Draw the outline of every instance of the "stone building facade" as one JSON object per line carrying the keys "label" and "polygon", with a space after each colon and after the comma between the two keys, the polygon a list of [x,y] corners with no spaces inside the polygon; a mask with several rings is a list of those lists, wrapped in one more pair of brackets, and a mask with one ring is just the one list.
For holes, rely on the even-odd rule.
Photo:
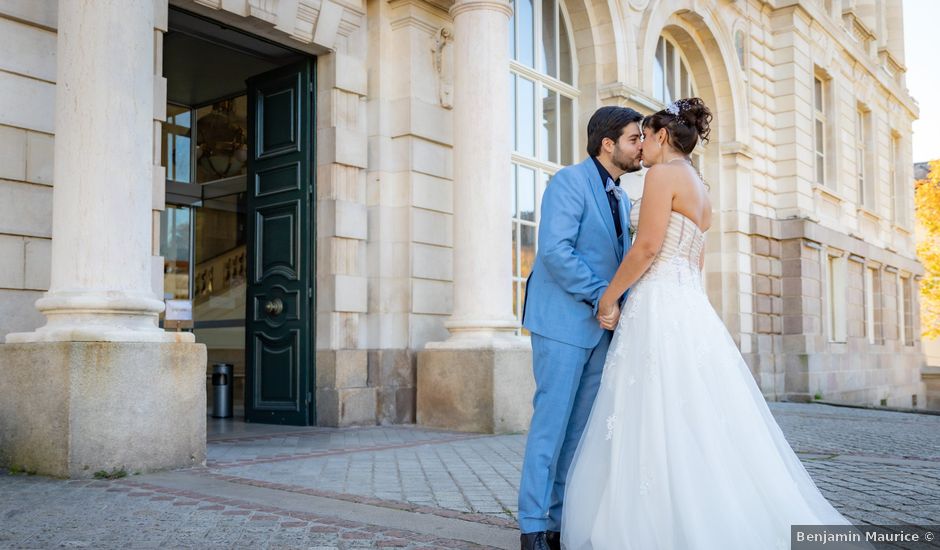
{"label": "stone building facade", "polygon": [[[583,157],[586,119],[599,106],[617,104],[652,113],[679,96],[700,95],[716,114],[712,138],[694,157],[711,189],[716,221],[707,237],[706,280],[709,297],[730,329],[766,398],[923,407],[924,395],[913,230],[911,127],[918,108],[906,90],[901,0],[396,0],[134,0],[136,8],[115,13],[106,3],[86,2],[79,22],[61,16],[75,13],[75,0],[0,0],[0,223],[0,360],[45,341],[99,341],[106,338],[58,326],[123,326],[124,342],[197,340],[208,348],[208,360],[233,362],[249,419],[331,425],[407,422],[488,431],[525,429],[532,386],[528,342],[517,323],[534,249],[540,198],[554,171]],[[74,48],[91,48],[88,32],[110,34],[137,42],[112,59],[135,66],[119,72],[62,47],[63,30],[77,36]],[[151,300],[160,297],[193,301],[195,336],[150,337],[159,320]],[[80,301],[112,291],[144,297],[135,305]],[[120,109],[152,110],[145,128]],[[624,179],[634,198],[643,192],[640,178]],[[63,74],[64,62],[81,65],[85,73]],[[95,183],[95,170],[114,176]],[[134,322],[117,321],[130,308]],[[146,40],[128,30],[147,28]],[[70,292],[67,306],[52,302]]]}

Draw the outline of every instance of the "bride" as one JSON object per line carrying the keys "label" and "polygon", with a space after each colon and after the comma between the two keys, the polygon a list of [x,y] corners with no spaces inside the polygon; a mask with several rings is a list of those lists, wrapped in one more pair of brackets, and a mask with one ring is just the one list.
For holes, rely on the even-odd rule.
{"label": "bride", "polygon": [[562,518],[562,546],[570,550],[591,549],[618,550],[789,549],[791,524],[850,525],[822,496],[785,439],[729,333],[709,303],[702,284],[704,233],[712,222],[708,192],[688,157],[700,139],[707,141],[712,114],[699,98],[680,100],[643,121],[642,159],[648,168],[643,197],[632,209],[630,221],[638,236],[600,301],[598,318],[606,328],[613,328],[616,299],[630,288],[607,358],[599,391],[569,473]]}

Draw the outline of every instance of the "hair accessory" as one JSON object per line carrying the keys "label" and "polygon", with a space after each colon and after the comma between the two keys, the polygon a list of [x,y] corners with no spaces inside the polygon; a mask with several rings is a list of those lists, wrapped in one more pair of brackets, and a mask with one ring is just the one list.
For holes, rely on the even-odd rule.
{"label": "hair accessory", "polygon": [[686,121],[678,115],[682,112],[682,109],[687,105],[683,99],[679,99],[669,104],[664,110],[668,113],[674,116],[677,123],[681,125],[686,125]]}

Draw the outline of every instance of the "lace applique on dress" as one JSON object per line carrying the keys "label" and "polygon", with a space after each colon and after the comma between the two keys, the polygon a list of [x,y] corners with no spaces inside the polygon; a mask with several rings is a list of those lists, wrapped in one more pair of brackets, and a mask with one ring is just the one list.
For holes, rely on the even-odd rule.
{"label": "lace applique on dress", "polygon": [[606,419],[607,433],[605,439],[609,441],[612,439],[614,426],[616,421],[616,415],[611,415]]}
{"label": "lace applique on dress", "polygon": [[[705,235],[692,220],[680,213],[673,211],[669,222],[661,249],[648,270],[633,288],[641,287],[643,283],[656,281],[672,283],[704,292],[701,269],[699,267],[704,248]],[[638,224],[641,199],[637,199],[631,212],[631,227]]]}

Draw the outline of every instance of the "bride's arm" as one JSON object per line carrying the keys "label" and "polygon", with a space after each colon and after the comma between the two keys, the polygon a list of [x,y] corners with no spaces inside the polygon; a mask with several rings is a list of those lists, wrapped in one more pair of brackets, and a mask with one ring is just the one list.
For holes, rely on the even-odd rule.
{"label": "bride's arm", "polygon": [[651,168],[646,175],[636,239],[629,251],[622,261],[609,285],[599,301],[598,310],[599,316],[607,315],[626,290],[638,281],[641,276],[648,270],[663,244],[672,209],[674,191],[669,179],[663,176],[669,171],[666,166],[658,165]]}

